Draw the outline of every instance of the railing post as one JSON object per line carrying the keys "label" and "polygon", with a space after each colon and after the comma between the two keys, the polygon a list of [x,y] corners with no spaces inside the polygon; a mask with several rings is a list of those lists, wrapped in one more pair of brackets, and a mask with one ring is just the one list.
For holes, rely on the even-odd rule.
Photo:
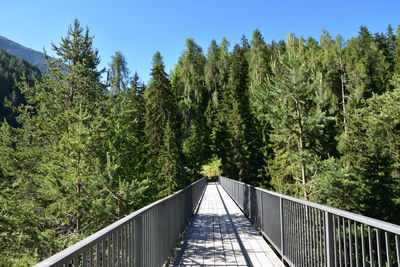
{"label": "railing post", "polygon": [[325,245],[326,249],[325,255],[326,253],[326,265],[327,267],[331,267],[335,266],[334,257],[334,244],[335,240],[333,238],[333,230],[334,232],[333,223],[333,215],[325,210],[325,237],[326,243]]}
{"label": "railing post", "polygon": [[143,221],[143,216],[139,215],[136,219],[134,223],[134,241],[133,239],[134,245],[134,266],[137,267],[143,266],[142,261],[143,263],[143,244],[142,239],[143,229],[142,225]]}
{"label": "railing post", "polygon": [[279,198],[280,208],[280,234],[281,246],[281,250],[282,262],[284,259],[285,252],[284,249],[284,224],[283,207],[283,200],[280,196]]}

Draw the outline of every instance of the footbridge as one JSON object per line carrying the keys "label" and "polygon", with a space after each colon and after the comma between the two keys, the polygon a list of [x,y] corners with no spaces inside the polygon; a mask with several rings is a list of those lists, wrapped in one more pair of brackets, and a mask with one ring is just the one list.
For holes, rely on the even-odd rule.
{"label": "footbridge", "polygon": [[352,213],[262,189],[221,176],[218,183],[210,183],[204,178],[175,193],[138,210],[70,247],[37,264],[36,266],[136,266],[143,267],[178,266],[329,266],[351,267],[366,266],[400,266],[400,226]]}

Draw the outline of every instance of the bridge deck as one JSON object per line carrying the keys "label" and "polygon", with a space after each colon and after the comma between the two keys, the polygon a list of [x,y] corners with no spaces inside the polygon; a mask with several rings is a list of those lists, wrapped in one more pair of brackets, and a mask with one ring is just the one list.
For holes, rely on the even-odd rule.
{"label": "bridge deck", "polygon": [[194,216],[180,250],[177,255],[172,266],[285,266],[278,257],[264,240],[261,235],[257,233],[243,213],[220,185],[216,183],[207,185],[204,195],[197,212]]}

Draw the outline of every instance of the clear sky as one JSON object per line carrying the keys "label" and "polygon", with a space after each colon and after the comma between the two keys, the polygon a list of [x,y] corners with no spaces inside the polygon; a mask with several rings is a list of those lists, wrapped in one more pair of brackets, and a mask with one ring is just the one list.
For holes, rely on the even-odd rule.
{"label": "clear sky", "polygon": [[261,31],[266,42],[283,39],[290,32],[307,37],[311,36],[318,39],[322,29],[325,28],[333,36],[340,34],[346,39],[357,35],[360,25],[366,25],[371,32],[385,32],[389,22],[395,27],[400,24],[400,0],[274,0],[141,0],[63,0],[0,0],[0,34],[25,46],[41,51],[45,48],[51,55],[51,42],[58,43],[61,37],[66,36],[67,28],[77,17],[83,25],[88,25],[92,34],[95,35],[94,46],[99,49],[103,67],[108,66],[114,53],[119,50],[126,56],[131,71],[138,71],[139,75],[144,81],[148,81],[153,53],[161,51],[168,72],[173,68],[185,47],[185,39],[191,37],[206,51],[212,39],[219,41],[225,36],[231,44],[238,43],[243,33],[251,40],[252,31],[257,28]]}

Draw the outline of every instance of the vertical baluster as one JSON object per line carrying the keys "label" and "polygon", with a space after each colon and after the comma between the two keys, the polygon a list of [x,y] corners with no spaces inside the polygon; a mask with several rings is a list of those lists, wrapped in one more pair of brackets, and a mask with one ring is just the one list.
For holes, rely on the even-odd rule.
{"label": "vertical baluster", "polygon": [[333,240],[334,254],[334,266],[337,266],[338,262],[337,254],[338,254],[337,234],[336,231],[336,216],[332,216],[333,230]]}
{"label": "vertical baluster", "polygon": [[316,221],[315,216],[315,209],[313,208],[311,208],[312,215],[311,217],[312,235],[313,253],[313,262],[314,266],[317,266],[317,253],[316,244],[317,246],[316,232],[317,228],[315,224]]}
{"label": "vertical baluster", "polygon": [[92,246],[92,248],[91,246],[89,250],[90,256],[90,265],[88,266],[93,267],[94,263],[94,246]]}
{"label": "vertical baluster", "polygon": [[354,221],[354,233],[355,249],[355,257],[356,267],[359,267],[359,260],[358,243],[358,235],[357,226],[357,222]]}
{"label": "vertical baluster", "polygon": [[128,267],[131,263],[131,258],[130,260],[131,254],[131,224],[129,221],[126,225],[126,237],[125,235],[126,243],[126,264]]}
{"label": "vertical baluster", "polygon": [[83,267],[87,266],[86,257],[86,252],[88,251],[84,250],[82,253],[82,267]]}
{"label": "vertical baluster", "polygon": [[112,266],[118,266],[118,261],[119,253],[118,248],[119,250],[118,245],[118,231],[117,229],[114,233],[113,238],[113,257],[114,265]]}
{"label": "vertical baluster", "polygon": [[295,263],[294,259],[294,257],[295,259],[293,247],[294,248],[292,241],[293,242],[292,238],[294,233],[293,228],[294,224],[293,217],[293,209],[292,202],[290,201],[288,201],[289,210],[288,215],[288,223],[290,231],[287,236],[287,240],[288,239],[286,243],[290,246],[290,258],[291,262]]}
{"label": "vertical baluster", "polygon": [[293,260],[291,261],[295,264],[293,265],[297,265],[296,242],[295,234],[296,232],[296,219],[297,219],[295,211],[294,203],[291,201],[290,200],[291,210],[292,211],[291,213],[292,219],[291,217],[292,230],[291,237],[290,235],[291,241],[290,241],[292,248],[292,255]]}
{"label": "vertical baluster", "polygon": [[100,242],[102,241],[97,241],[96,248],[96,266],[99,267],[100,265],[101,259],[100,254],[101,256],[100,249]]}
{"label": "vertical baluster", "polygon": [[306,266],[306,260],[307,250],[305,236],[305,227],[306,229],[305,222],[305,218],[304,205],[300,204],[300,208],[301,220],[300,225],[301,229],[300,234],[302,242],[302,247],[301,245],[302,251],[302,266]]}
{"label": "vertical baluster", "polygon": [[120,266],[124,266],[125,262],[125,236],[124,238],[125,231],[125,227],[123,226],[121,227],[120,228],[120,263],[121,261]]}
{"label": "vertical baluster", "polygon": [[395,239],[396,249],[397,263],[399,267],[400,264],[400,239],[398,235],[395,235]]}
{"label": "vertical baluster", "polygon": [[385,242],[387,262],[387,266],[390,267],[392,266],[391,257],[390,244],[389,233],[385,231]]}
{"label": "vertical baluster", "polygon": [[325,239],[325,266],[330,267],[336,266],[336,259],[335,242],[336,244],[335,235],[335,226],[334,215],[333,215],[326,211],[324,211],[324,223],[325,229],[324,227]]}
{"label": "vertical baluster", "polygon": [[74,265],[72,266],[76,267],[80,266],[79,262],[80,264],[79,260],[80,262],[80,255],[78,255],[74,257],[74,264],[73,262]]}
{"label": "vertical baluster", "polygon": [[319,225],[319,235],[320,239],[319,244],[320,244],[319,249],[319,254],[320,260],[319,258],[320,266],[323,266],[324,262],[323,260],[324,254],[324,246],[325,240],[323,234],[323,228],[324,224],[323,219],[323,211],[319,210],[318,212],[319,216],[319,221],[318,219]]}
{"label": "vertical baluster", "polygon": [[347,255],[348,257],[347,248],[347,243],[346,238],[347,240],[346,233],[346,223],[345,218],[342,218],[342,222],[343,226],[342,224],[343,234],[343,244],[344,260],[344,266],[347,267],[348,263],[348,259]]}
{"label": "vertical baluster", "polygon": [[297,259],[297,261],[299,266],[302,266],[302,251],[301,236],[301,231],[300,227],[301,225],[300,208],[300,204],[296,203],[294,203],[294,204],[296,208],[296,234],[295,232],[296,240]]}
{"label": "vertical baluster", "polygon": [[353,267],[353,251],[352,232],[351,221],[349,220],[347,220],[348,226],[348,241],[349,247],[348,245],[349,249],[349,263],[350,267]]}
{"label": "vertical baluster", "polygon": [[381,249],[380,234],[380,230],[378,229],[377,228],[375,232],[376,234],[377,250],[377,255],[378,267],[381,267],[382,265],[382,260]]}
{"label": "vertical baluster", "polygon": [[133,219],[130,223],[130,239],[131,243],[130,250],[130,264],[128,265],[133,266],[134,262],[134,238],[135,240],[134,231],[134,221]]}
{"label": "vertical baluster", "polygon": [[342,239],[341,228],[341,219],[342,218],[338,217],[338,237],[339,253],[339,266],[341,267],[343,266],[342,255],[342,242],[341,237]]}
{"label": "vertical baluster", "polygon": [[107,257],[108,265],[106,266],[110,267],[113,266],[113,257],[112,248],[113,250],[112,243],[112,237],[113,233],[110,233],[108,237],[107,247],[108,253]]}
{"label": "vertical baluster", "polygon": [[105,267],[107,266],[106,263],[106,248],[107,240],[107,236],[103,238],[102,243],[102,265],[100,266]]}
{"label": "vertical baluster", "polygon": [[373,251],[372,236],[371,232],[371,228],[372,227],[368,226],[368,237],[369,249],[370,265],[370,266],[374,266]]}
{"label": "vertical baluster", "polygon": [[361,233],[362,249],[362,263],[363,267],[366,267],[366,256],[367,258],[366,253],[365,241],[364,232],[364,226],[365,225],[361,224]]}
{"label": "vertical baluster", "polygon": [[306,254],[306,266],[310,266],[310,265],[312,258],[311,251],[310,232],[310,224],[309,219],[310,221],[310,216],[309,207],[305,205],[305,222],[304,220],[305,226],[305,233],[306,249],[307,247]]}

